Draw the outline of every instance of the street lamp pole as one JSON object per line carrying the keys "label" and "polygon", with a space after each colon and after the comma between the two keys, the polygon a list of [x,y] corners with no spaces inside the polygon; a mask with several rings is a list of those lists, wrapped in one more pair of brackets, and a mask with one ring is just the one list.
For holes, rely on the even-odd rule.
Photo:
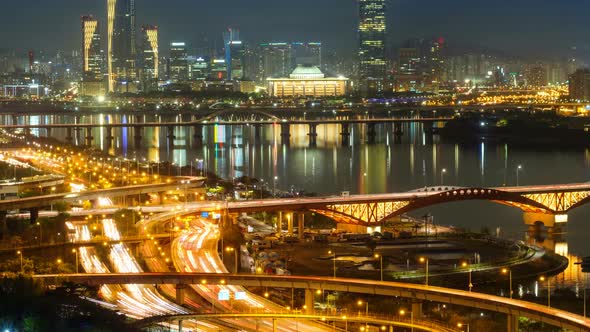
{"label": "street lamp pole", "polygon": [[548,307],[551,308],[551,292],[550,277],[546,277],[542,276],[540,277],[540,281],[544,281],[546,278],[547,282],[547,291],[548,303]]}
{"label": "street lamp pole", "polygon": [[20,257],[20,267],[21,273],[24,273],[23,264],[23,255],[22,251],[18,250],[20,251],[17,251],[17,253]]}
{"label": "street lamp pole", "polygon": [[72,249],[72,252],[75,253],[76,272],[77,275],[79,272],[79,268],[78,253],[77,249]]}
{"label": "street lamp pole", "polygon": [[420,257],[420,259],[419,259],[421,263],[425,263],[425,285],[428,286],[429,278],[429,258],[427,257]]}
{"label": "street lamp pole", "polygon": [[522,165],[518,165],[516,169],[516,186],[519,186],[519,173],[522,168]]}
{"label": "street lamp pole", "polygon": [[444,175],[446,172],[446,168],[443,168],[441,171],[441,186],[444,185]]}
{"label": "street lamp pole", "polygon": [[468,267],[469,265],[468,276],[468,288],[469,292],[471,292],[473,287],[472,280],[472,271],[471,267],[467,262],[463,262],[462,265],[462,267]]}
{"label": "street lamp pole", "polygon": [[509,295],[511,300],[513,297],[512,279],[512,273],[511,269],[507,268],[503,268],[502,271],[502,273],[506,274],[507,272],[509,275],[509,290],[510,294]]}
{"label": "street lamp pole", "polygon": [[273,187],[273,197],[276,197],[276,187],[278,179],[278,177],[276,176],[274,176]]}
{"label": "street lamp pole", "polygon": [[457,326],[457,327],[462,328],[464,325],[466,328],[466,332],[469,332],[470,331],[470,327],[469,324],[462,323],[458,323]]}
{"label": "street lamp pole", "polygon": [[336,278],[336,251],[334,250],[335,251],[330,250],[328,253],[332,255],[333,267],[333,278]]}
{"label": "street lamp pole", "polygon": [[374,257],[380,259],[380,281],[383,281],[383,256],[379,254],[375,254]]}

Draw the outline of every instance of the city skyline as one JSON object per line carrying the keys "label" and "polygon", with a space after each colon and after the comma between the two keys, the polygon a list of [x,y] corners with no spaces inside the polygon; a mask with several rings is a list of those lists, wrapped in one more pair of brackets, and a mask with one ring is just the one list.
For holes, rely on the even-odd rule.
{"label": "city skyline", "polygon": [[[590,52],[590,44],[585,40],[584,31],[577,22],[585,22],[582,18],[583,8],[590,6],[579,1],[563,3],[536,2],[525,0],[515,5],[504,1],[477,5],[461,0],[441,5],[428,0],[419,2],[399,1],[387,1],[388,11],[388,45],[395,46],[407,38],[420,37],[444,37],[457,43],[480,45],[519,55],[528,54],[554,56],[567,54],[574,45],[585,58]],[[270,41],[318,40],[331,49],[355,52],[357,43],[357,1],[324,0],[319,5],[306,0],[295,3],[276,4],[265,0],[247,4],[233,0],[197,5],[174,0],[165,7],[153,0],[137,1],[137,26],[152,24],[159,26],[161,43],[165,44],[172,40],[185,40],[190,44],[205,39],[220,48],[224,43],[220,33],[232,25],[239,28],[245,41],[254,43]],[[78,33],[79,17],[83,15],[94,15],[101,23],[106,21],[106,2],[80,3],[69,0],[58,0],[50,4],[41,3],[34,8],[27,8],[27,19],[9,13],[25,11],[24,5],[10,3],[0,15],[0,26],[4,27],[0,33],[3,48],[34,49],[76,49],[80,38]],[[59,39],[48,38],[48,34],[63,36]],[[512,32],[518,28],[518,35]],[[566,15],[553,15],[562,12]]]}

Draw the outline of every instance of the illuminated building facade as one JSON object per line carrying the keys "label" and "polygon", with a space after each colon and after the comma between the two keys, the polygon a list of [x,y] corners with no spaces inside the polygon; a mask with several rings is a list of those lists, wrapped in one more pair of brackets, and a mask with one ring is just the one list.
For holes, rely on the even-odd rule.
{"label": "illuminated building facade", "polygon": [[243,43],[240,39],[239,30],[231,28],[229,28],[227,32],[224,33],[225,59],[227,66],[227,73],[226,75],[228,80],[242,80],[244,77],[245,51]]}
{"label": "illuminated building facade", "polygon": [[159,75],[159,60],[158,27],[149,25],[142,27],[142,65],[140,73],[142,85],[144,91],[150,91],[157,90],[157,86]]}
{"label": "illuminated building facade", "polygon": [[358,0],[359,4],[359,40],[360,44],[359,51],[359,73],[361,86],[361,90],[366,93],[378,93],[383,91],[386,72],[385,40],[386,36],[386,0]]}
{"label": "illuminated building facade", "polygon": [[590,69],[579,69],[569,76],[569,94],[570,98],[575,100],[586,101],[590,100]]}
{"label": "illuminated building facade", "polygon": [[260,67],[261,73],[260,77],[264,80],[273,77],[277,78],[280,77],[287,77],[292,69],[292,47],[290,43],[279,42],[275,43],[264,43],[260,45],[261,57],[261,65]]}
{"label": "illuminated building facade", "polygon": [[136,44],[135,21],[135,0],[107,0],[107,14],[108,50],[107,59],[108,65],[109,87],[109,92],[131,92],[135,90],[136,72]]}
{"label": "illuminated building facade", "polygon": [[83,58],[82,56],[83,77],[85,81],[102,81],[103,77],[103,57],[101,51],[100,42],[101,42],[99,30],[99,23],[93,16],[82,16],[82,33],[83,37],[82,44],[82,50]]}
{"label": "illuminated building facade", "polygon": [[268,81],[269,86],[268,90],[272,97],[311,97],[316,98],[345,95],[347,90],[348,79],[344,77],[339,77],[327,78],[317,66],[306,66],[300,65],[290,74],[289,78],[269,78]]}
{"label": "illuminated building facade", "polygon": [[186,44],[185,42],[174,41],[170,43],[170,53],[168,69],[169,71],[168,76],[171,81],[176,82],[181,82],[188,81],[189,68],[188,67],[188,56]]}

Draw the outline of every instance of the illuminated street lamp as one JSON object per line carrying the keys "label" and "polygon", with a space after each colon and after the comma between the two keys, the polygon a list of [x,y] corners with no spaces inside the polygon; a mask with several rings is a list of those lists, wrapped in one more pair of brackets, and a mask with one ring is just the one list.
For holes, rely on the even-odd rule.
{"label": "illuminated street lamp", "polygon": [[471,266],[466,262],[464,262],[460,265],[464,268],[467,267],[469,267],[468,273],[469,277],[468,282],[468,288],[469,292],[471,292],[473,287],[472,280],[472,271]]}
{"label": "illuminated street lamp", "polygon": [[429,261],[428,257],[420,257],[419,259],[420,263],[425,263],[425,285],[428,286],[429,276]]}
{"label": "illuminated street lamp", "polygon": [[550,294],[551,296],[551,290],[550,277],[546,277],[542,276],[538,279],[541,281],[547,281],[547,289],[548,305],[549,309],[551,306],[551,299]]}
{"label": "illuminated street lamp", "polygon": [[17,251],[17,255],[21,256],[20,257],[20,267],[21,273],[24,273],[23,264],[23,255],[22,251],[18,250],[20,251]]}
{"label": "illuminated street lamp", "polygon": [[512,273],[511,269],[507,268],[504,268],[500,271],[504,274],[508,274],[509,276],[509,296],[511,300],[513,297],[512,280]]}
{"label": "illuminated street lamp", "polygon": [[273,187],[273,197],[276,197],[276,187],[278,179],[278,176],[274,176]]}
{"label": "illuminated street lamp", "polygon": [[332,255],[333,265],[333,277],[336,278],[336,254],[335,250],[330,250],[329,249],[328,254]]}
{"label": "illuminated street lamp", "polygon": [[226,247],[225,250],[229,253],[233,252],[234,254],[234,274],[236,274],[238,273],[237,268],[238,270],[238,259],[237,255],[238,251],[233,247]]}
{"label": "illuminated street lamp", "polygon": [[[357,300],[357,304],[361,308],[364,303],[365,305],[365,317],[368,317],[368,312],[369,314],[368,307],[368,301]],[[365,330],[368,330],[368,324],[366,321],[365,326]],[[359,317],[360,315],[360,308],[359,309]]]}
{"label": "illuminated street lamp", "polygon": [[444,175],[446,172],[446,168],[443,168],[441,171],[441,186],[444,185]]}
{"label": "illuminated street lamp", "polygon": [[516,169],[516,186],[519,186],[519,173],[521,169],[522,171],[522,165],[518,165]]}
{"label": "illuminated street lamp", "polygon": [[[410,311],[410,316],[411,332],[415,331],[414,330],[414,324],[413,315],[413,311]],[[406,312],[404,309],[401,309],[399,312],[400,315],[403,316],[407,313]]]}
{"label": "illuminated street lamp", "polygon": [[383,256],[378,254],[375,254],[374,257],[379,259],[380,261],[380,281],[383,281]]}
{"label": "illuminated street lamp", "polygon": [[457,327],[461,328],[465,326],[466,328],[466,332],[469,332],[470,331],[469,326],[469,324],[461,323],[457,323]]}

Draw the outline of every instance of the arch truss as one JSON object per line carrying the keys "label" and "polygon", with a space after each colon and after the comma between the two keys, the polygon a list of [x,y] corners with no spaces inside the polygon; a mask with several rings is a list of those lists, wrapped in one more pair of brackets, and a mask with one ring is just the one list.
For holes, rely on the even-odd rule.
{"label": "arch truss", "polygon": [[313,211],[329,217],[340,223],[357,224],[375,224],[380,222],[388,216],[409,205],[411,201],[393,201],[389,202],[377,202],[367,203],[345,204],[336,204],[328,205],[324,208],[320,209],[313,209]]}

